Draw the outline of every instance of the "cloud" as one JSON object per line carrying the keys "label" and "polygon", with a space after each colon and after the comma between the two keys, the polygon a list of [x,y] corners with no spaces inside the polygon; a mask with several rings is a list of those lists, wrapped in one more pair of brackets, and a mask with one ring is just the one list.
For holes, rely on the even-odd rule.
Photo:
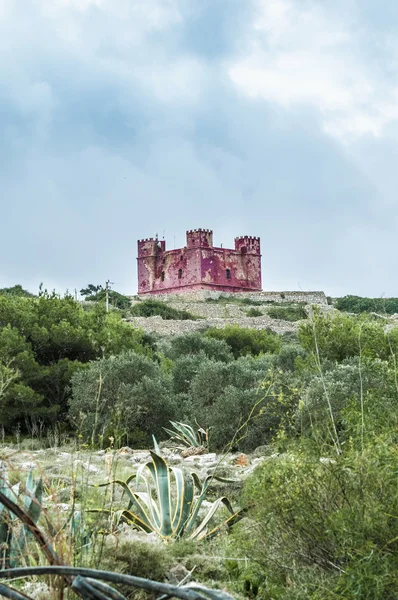
{"label": "cloud", "polygon": [[324,130],[339,140],[348,141],[365,134],[380,136],[385,126],[398,118],[398,83],[392,86],[375,65],[365,62],[360,47],[369,43],[369,39],[355,18],[355,7],[351,1],[346,3],[352,10],[332,15],[319,2],[299,2],[292,0],[256,0],[257,11],[247,35],[246,47],[239,57],[232,61],[229,67],[229,75],[241,93],[253,98],[259,98],[276,103],[288,109],[298,105],[310,105],[321,114]]}

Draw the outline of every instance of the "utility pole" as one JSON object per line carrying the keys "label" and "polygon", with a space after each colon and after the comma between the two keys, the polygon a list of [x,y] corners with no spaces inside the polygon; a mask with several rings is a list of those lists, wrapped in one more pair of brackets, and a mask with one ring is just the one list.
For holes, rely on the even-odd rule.
{"label": "utility pole", "polygon": [[106,282],[106,289],[105,287],[106,293],[106,311],[108,314],[109,310],[109,286],[110,286],[112,282],[111,283],[109,279]]}

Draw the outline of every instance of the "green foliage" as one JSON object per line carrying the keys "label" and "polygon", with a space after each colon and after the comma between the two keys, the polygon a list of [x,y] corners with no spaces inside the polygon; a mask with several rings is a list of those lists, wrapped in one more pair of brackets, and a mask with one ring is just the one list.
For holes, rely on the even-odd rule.
{"label": "green foliage", "polygon": [[94,295],[103,290],[103,286],[101,285],[97,285],[89,284],[87,287],[80,290],[80,294],[85,297],[89,297]]}
{"label": "green foliage", "polygon": [[[301,403],[300,416],[301,426],[308,436],[313,436],[317,439],[326,441],[329,435],[330,425],[329,402],[341,442],[345,443],[349,441],[359,449],[361,440],[369,441],[390,429],[392,434],[398,427],[398,391],[396,383],[396,370],[391,368],[387,362],[378,360],[352,358],[334,366],[312,379],[303,394]],[[398,440],[395,435],[389,439],[394,443]]]}
{"label": "green foliage", "polygon": [[[251,507],[249,515],[258,525],[237,534],[237,545],[258,567],[257,573],[264,587],[263,598],[310,598],[319,600],[333,598],[372,598],[379,600],[396,597],[398,592],[398,522],[398,497],[396,491],[396,473],[398,457],[396,449],[377,440],[361,455],[355,452],[332,459],[321,458],[307,449],[297,449],[292,453],[270,459],[262,464],[249,479],[245,487],[245,502]],[[271,588],[274,592],[267,596]]]}
{"label": "green foliage", "polygon": [[13,286],[8,288],[4,288],[0,289],[0,295],[12,296],[25,297],[34,297],[34,295],[22,288],[22,286],[18,284],[18,285]]}
{"label": "green foliage", "polygon": [[248,297],[244,297],[235,295],[223,296],[225,295],[221,295],[217,298],[206,298],[205,301],[209,303],[226,304],[232,304],[230,303],[238,304],[246,306],[259,306],[265,304],[271,303],[274,301],[260,301],[254,300]]}
{"label": "green foliage", "polygon": [[240,327],[237,325],[228,325],[221,329],[214,327],[210,328],[206,331],[206,335],[211,338],[219,340],[224,340],[230,347],[235,359],[241,356],[250,355],[256,356],[263,353],[276,353],[280,351],[281,343],[279,336],[270,330],[256,330]]}
{"label": "green foliage", "polygon": [[112,536],[112,540],[107,544],[106,551],[101,561],[101,569],[110,571],[114,570],[139,577],[155,580],[163,581],[167,573],[171,566],[171,558],[166,551],[166,547],[144,542],[124,540],[120,541]]}
{"label": "green foliage", "polygon": [[[0,568],[2,569],[24,565],[28,554],[28,541],[30,534],[29,529],[25,526],[21,528],[16,516],[2,504],[0,502]],[[28,473],[23,492],[19,482],[12,486],[9,479],[8,469],[3,465],[0,466],[0,492],[14,502],[22,501],[26,513],[32,521],[36,524],[41,514],[42,506],[43,482],[41,478],[34,482],[32,470]]]}
{"label": "green foliage", "polygon": [[113,436],[118,443],[135,443],[133,432],[138,430],[140,443],[150,442],[152,433],[160,436],[163,432],[163,424],[177,416],[177,408],[171,393],[171,377],[163,371],[158,363],[143,355],[132,351],[128,351],[119,355],[93,362],[87,368],[76,373],[71,379],[72,393],[69,403],[69,418],[84,440],[91,442],[94,446],[101,439]]}
{"label": "green foliage", "polygon": [[[131,305],[130,299],[126,296],[119,293],[114,290],[109,290],[108,292],[109,304],[110,306],[118,309],[125,310],[129,309]],[[97,293],[88,295],[86,298],[86,301],[97,302],[105,304],[106,300],[106,290],[101,289]]]}
{"label": "green foliage", "polygon": [[[297,391],[289,379],[289,375],[273,373],[273,355],[264,355],[256,359],[252,357],[242,357],[229,364],[207,360],[199,364],[184,397],[184,408],[187,418],[192,422],[196,421],[209,431],[209,444],[212,451],[221,451],[227,448],[248,452],[253,450],[258,446],[270,443],[286,419],[291,419],[298,402]],[[235,435],[239,429],[239,436]]]}
{"label": "green foliage", "polygon": [[282,347],[280,353],[274,356],[273,365],[278,370],[294,372],[296,368],[297,361],[301,359],[302,360],[305,358],[306,354],[304,350],[296,343],[289,342],[289,340],[286,340],[286,343],[282,342]]}
{"label": "green foliage", "polygon": [[[165,541],[182,537],[194,540],[206,539],[214,536],[225,525],[231,526],[243,517],[243,512],[234,512],[229,500],[225,497],[218,498],[211,505],[198,525],[199,512],[206,497],[208,489],[213,477],[209,476],[202,482],[196,473],[187,473],[176,467],[170,467],[162,456],[157,452],[151,452],[151,461],[139,467],[136,474],[132,475],[125,481],[117,480],[102,485],[120,485],[128,499],[128,509],[121,509],[116,512],[118,522],[122,521],[133,524],[147,533],[154,532]],[[209,531],[208,526],[212,518],[223,504],[231,514],[228,518]],[[139,490],[140,481],[144,484],[145,492]],[[131,488],[129,484],[135,479],[135,489]]]}
{"label": "green foliage", "polygon": [[206,358],[224,362],[229,362],[234,359],[230,346],[225,340],[208,337],[198,332],[193,332],[174,337],[171,340],[169,346],[164,348],[165,355],[175,361],[182,357],[201,356],[202,360]]}
{"label": "green foliage", "polygon": [[337,309],[341,311],[354,313],[358,314],[366,312],[372,312],[389,315],[398,313],[398,298],[369,298],[352,295],[350,295],[336,299],[334,304]]}
{"label": "green foliage", "polygon": [[292,322],[305,319],[307,318],[307,314],[303,306],[282,306],[280,307],[272,307],[267,310],[267,315],[274,319],[279,319]]}
{"label": "green foliage", "polygon": [[398,328],[385,332],[384,324],[364,316],[357,317],[344,314],[331,315],[329,314],[323,315],[318,311],[314,310],[311,320],[305,323],[301,324],[298,335],[300,343],[306,351],[318,355],[320,361],[327,360],[340,362],[347,358],[360,355],[371,358],[379,358],[383,360],[389,360],[395,355],[398,348]]}
{"label": "green foliage", "polygon": [[[4,493],[5,489],[0,489],[0,509],[3,514],[5,510],[9,512],[11,518],[16,521],[17,525],[25,531],[25,527],[36,546],[36,551],[34,558],[41,562],[41,554],[45,558],[48,564],[24,568],[22,576],[50,575],[59,576],[52,582],[51,597],[64,597],[66,587],[84,600],[115,598],[119,600],[127,600],[126,596],[108,584],[102,583],[103,579],[123,587],[132,586],[151,592],[161,593],[168,597],[177,597],[185,599],[189,596],[184,589],[140,577],[118,573],[107,572],[79,567],[72,567],[64,564],[61,558],[53,548],[49,538],[42,529],[35,521],[35,513],[31,511],[29,501],[22,510],[16,501],[15,493],[10,495]],[[196,584],[190,586],[190,597],[207,597],[211,600],[234,600],[228,594],[206,589],[202,586]],[[0,593],[6,598],[28,598],[27,594],[22,594],[15,588],[0,584]],[[12,579],[21,577],[21,569],[7,568],[1,575]],[[26,561],[32,558],[31,547],[24,556]],[[54,540],[63,529],[56,532],[47,518],[50,529],[54,530]],[[7,551],[8,547],[6,542],[0,550]],[[152,556],[150,551],[144,551],[147,557]],[[237,519],[239,515],[233,515],[230,520]],[[200,594],[191,593],[196,589]],[[131,558],[127,567],[131,568]],[[128,588],[125,593],[130,597]],[[0,536],[2,531],[0,527]]]}
{"label": "green foliage", "polygon": [[248,311],[247,309],[246,315],[250,317],[258,317],[263,315],[263,312],[258,309],[251,307]]}
{"label": "green foliage", "polygon": [[188,312],[188,311],[176,309],[166,304],[165,302],[152,299],[149,299],[138,302],[131,307],[130,313],[132,316],[143,317],[160,316],[165,320],[197,320],[200,318]]}
{"label": "green foliage", "polygon": [[97,305],[87,312],[70,295],[62,298],[42,292],[38,298],[16,296],[0,295],[0,373],[9,380],[10,371],[14,375],[12,381],[0,396],[0,420],[8,427],[21,420],[28,423],[39,416],[49,422],[54,422],[58,415],[65,415],[69,393],[69,385],[72,375],[86,363],[101,356],[108,356],[126,349],[133,349],[137,352],[146,353],[150,352],[148,337],[122,321],[120,316],[113,313],[107,315],[104,309]]}

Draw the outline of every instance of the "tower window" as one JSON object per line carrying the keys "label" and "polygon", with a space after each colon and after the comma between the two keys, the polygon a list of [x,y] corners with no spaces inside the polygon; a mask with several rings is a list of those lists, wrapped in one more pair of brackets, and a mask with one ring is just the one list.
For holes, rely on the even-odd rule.
{"label": "tower window", "polygon": [[183,273],[182,269],[179,269],[178,272],[178,278],[181,279],[182,277],[182,273]]}
{"label": "tower window", "polygon": [[231,273],[230,269],[226,269],[226,279],[229,279],[227,280],[231,279]]}
{"label": "tower window", "polygon": [[161,273],[161,281],[164,281],[165,277],[165,273],[163,270]]}
{"label": "tower window", "polygon": [[182,255],[180,255],[180,261],[183,261],[184,260],[184,256]]}

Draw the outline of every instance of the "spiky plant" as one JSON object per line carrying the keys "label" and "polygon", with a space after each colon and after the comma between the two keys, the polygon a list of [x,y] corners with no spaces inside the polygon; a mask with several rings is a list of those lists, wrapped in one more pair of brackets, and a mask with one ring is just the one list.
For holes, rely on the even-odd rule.
{"label": "spiky plant", "polygon": [[[170,598],[175,597],[184,600],[234,600],[231,596],[224,591],[212,590],[198,584],[189,584],[185,586],[176,586],[130,575],[99,570],[73,567],[63,564],[44,533],[28,513],[4,493],[0,492],[0,507],[8,511],[19,524],[27,529],[35,541],[39,550],[43,553],[49,564],[48,566],[41,566],[18,568],[0,569],[0,579],[11,579],[41,575],[58,576],[58,580],[62,586],[60,597],[63,597],[63,587],[69,587],[78,596],[84,600],[102,600],[106,599],[121,600],[128,599],[116,589],[103,581],[115,584],[130,585],[139,589],[143,589],[153,594],[162,594],[162,598]],[[33,598],[7,585],[0,583],[0,596],[14,600],[33,600]]]}
{"label": "spiky plant", "polygon": [[[0,528],[1,568],[12,567],[19,564],[21,557],[27,557],[27,545],[30,534],[29,530],[25,527],[21,528],[14,514],[7,509],[3,504],[0,504]],[[24,509],[26,513],[36,525],[40,515],[42,506],[43,482],[41,478],[36,482],[33,478],[33,470],[29,471],[25,482],[24,491],[21,491],[21,481],[14,485],[10,483],[8,470],[5,465],[0,465],[0,492],[13,502],[23,501]]]}
{"label": "spiky plant", "polygon": [[195,432],[193,428],[186,424],[179,422],[169,421],[174,429],[163,428],[171,437],[171,439],[175,440],[188,448],[193,447],[206,447],[208,443],[208,432],[199,426],[197,431]]}
{"label": "spiky plant", "polygon": [[[210,475],[202,482],[196,473],[188,472],[177,467],[170,467],[162,456],[157,452],[151,451],[151,461],[139,467],[136,474],[131,475],[126,481],[117,480],[100,485],[104,486],[117,484],[123,489],[128,499],[128,504],[127,508],[114,511],[106,511],[115,515],[118,522],[122,521],[133,524],[147,533],[155,532],[158,536],[165,540],[175,539],[183,536],[192,540],[199,540],[213,537],[224,525],[231,526],[243,517],[243,511],[234,511],[228,498],[224,496],[213,502],[202,521],[198,524],[198,515],[204,501],[213,476]],[[209,530],[209,522],[223,504],[228,509],[230,516],[221,523]],[[142,481],[146,491],[139,491],[139,486]],[[129,485],[135,480],[134,489]],[[103,508],[97,511],[102,512]]]}

